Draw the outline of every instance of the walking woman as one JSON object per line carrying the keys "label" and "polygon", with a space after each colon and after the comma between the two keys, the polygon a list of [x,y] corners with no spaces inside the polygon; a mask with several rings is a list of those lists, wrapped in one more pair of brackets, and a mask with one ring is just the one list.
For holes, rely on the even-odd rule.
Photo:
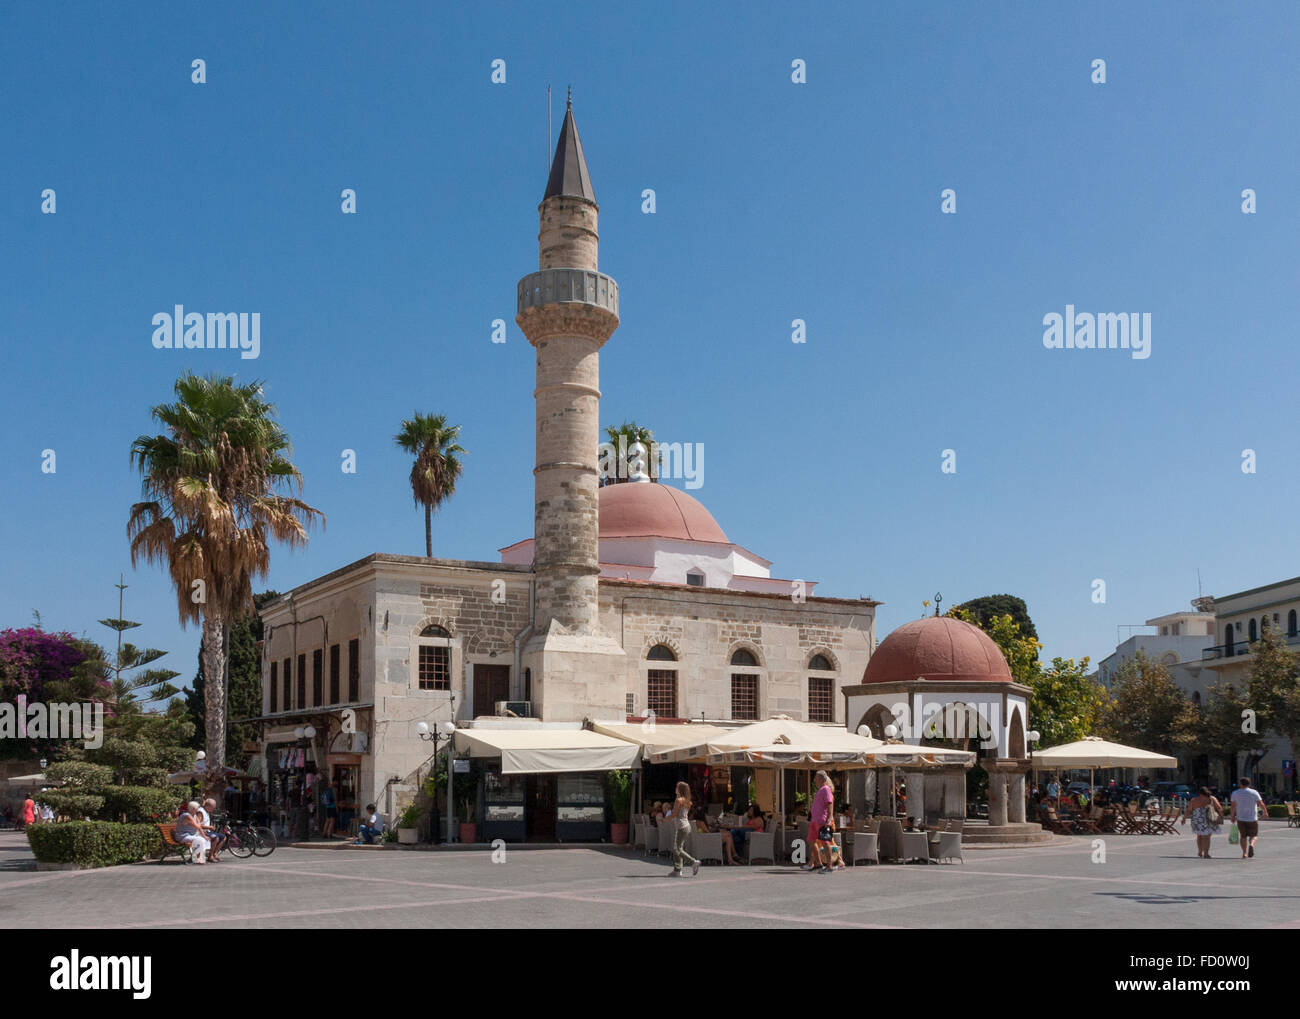
{"label": "walking woman", "polygon": [[1212,836],[1218,832],[1223,820],[1223,808],[1207,787],[1201,786],[1198,795],[1187,803],[1180,823],[1185,825],[1190,816],[1193,831],[1196,837],[1199,858],[1210,858],[1210,845]]}
{"label": "walking woman", "polygon": [[682,869],[684,859],[692,862],[692,876],[697,875],[700,867],[700,861],[686,853],[685,844],[692,829],[690,818],[691,802],[690,786],[685,782],[678,782],[676,786],[676,798],[667,817],[672,819],[674,827],[673,867],[672,876],[684,876]]}

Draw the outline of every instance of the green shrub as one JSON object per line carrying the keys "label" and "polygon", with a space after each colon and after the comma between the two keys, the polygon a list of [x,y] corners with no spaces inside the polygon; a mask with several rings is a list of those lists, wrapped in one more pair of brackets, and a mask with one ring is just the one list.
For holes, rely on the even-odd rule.
{"label": "green shrub", "polygon": [[89,867],[99,867],[136,862],[157,853],[161,847],[161,836],[153,824],[124,824],[96,821],[86,822],[70,821],[30,826],[26,829],[29,842],[38,861],[48,863],[73,863]]}
{"label": "green shrub", "polygon": [[108,766],[79,761],[63,761],[48,765],[44,772],[47,782],[53,785],[69,787],[79,787],[84,790],[95,790],[113,783],[113,770]]}
{"label": "green shrub", "polygon": [[181,801],[180,791],[132,786],[110,786],[103,790],[104,807],[100,816],[105,820],[124,820],[128,823],[144,823],[156,819],[172,820]]}
{"label": "green shrub", "polygon": [[1275,818],[1284,819],[1288,817],[1288,813],[1285,804],[1273,804],[1268,806],[1268,817]]}
{"label": "green shrub", "polygon": [[66,789],[48,789],[40,794],[42,803],[47,803],[60,815],[76,819],[99,817],[104,805],[104,796],[83,791],[78,791],[78,787],[70,787]]}
{"label": "green shrub", "polygon": [[418,828],[420,822],[426,811],[416,803],[411,803],[402,813],[396,827],[400,828],[411,829]]}

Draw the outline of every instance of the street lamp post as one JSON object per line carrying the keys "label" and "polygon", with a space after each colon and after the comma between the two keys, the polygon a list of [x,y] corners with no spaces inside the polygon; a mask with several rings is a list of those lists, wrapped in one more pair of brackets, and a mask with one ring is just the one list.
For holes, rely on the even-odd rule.
{"label": "street lamp post", "polygon": [[[303,841],[311,842],[311,831],[309,801],[304,773],[304,779],[301,797],[301,817],[299,829]],[[311,747],[317,732],[313,725],[295,727],[294,734],[299,744],[304,750],[304,767],[306,763],[305,750]]]}
{"label": "street lamp post", "polygon": [[[421,740],[434,742],[434,770],[436,773],[436,761],[441,743],[445,741],[449,748],[457,727],[453,721],[436,722],[432,727],[424,721],[417,723],[416,732]],[[453,803],[452,785],[453,781],[453,765],[449,752],[448,756],[447,797],[447,843],[452,843]],[[435,791],[435,810],[436,808],[436,789]]]}

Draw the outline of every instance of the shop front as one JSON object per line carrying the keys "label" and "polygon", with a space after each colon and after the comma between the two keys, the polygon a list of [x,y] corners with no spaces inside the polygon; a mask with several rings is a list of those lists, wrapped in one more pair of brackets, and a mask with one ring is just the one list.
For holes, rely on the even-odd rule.
{"label": "shop front", "polygon": [[608,838],[606,776],[609,771],[640,768],[640,745],[574,727],[554,728],[490,728],[479,723],[456,731],[455,751],[471,759],[480,778],[478,785],[478,838],[483,841],[531,842],[595,842]]}

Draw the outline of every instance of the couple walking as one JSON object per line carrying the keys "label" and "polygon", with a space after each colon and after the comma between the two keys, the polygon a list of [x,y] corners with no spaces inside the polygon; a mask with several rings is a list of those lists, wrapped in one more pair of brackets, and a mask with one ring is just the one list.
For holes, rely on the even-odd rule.
{"label": "couple walking", "polygon": [[[1240,778],[1237,789],[1230,796],[1231,812],[1230,821],[1237,825],[1243,860],[1254,856],[1259,830],[1259,813],[1264,801],[1247,778]],[[1197,796],[1189,801],[1184,811],[1181,823],[1185,825],[1190,818],[1197,841],[1198,858],[1210,858],[1211,838],[1217,833],[1224,820],[1223,807],[1207,787],[1201,787]]]}

